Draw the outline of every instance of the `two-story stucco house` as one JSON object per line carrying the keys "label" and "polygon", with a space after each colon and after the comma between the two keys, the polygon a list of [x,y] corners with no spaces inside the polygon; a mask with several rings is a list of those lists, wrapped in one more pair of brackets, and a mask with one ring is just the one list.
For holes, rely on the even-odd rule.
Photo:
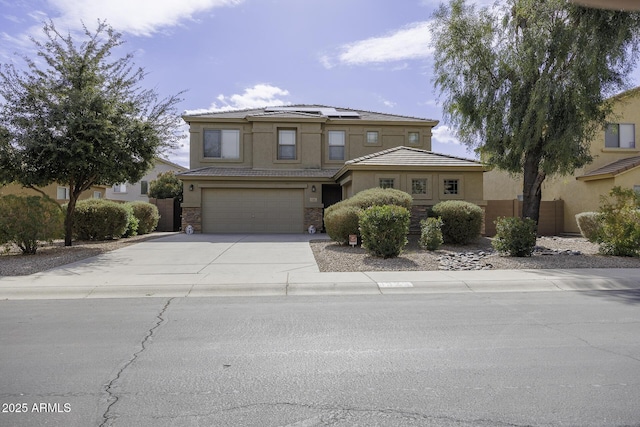
{"label": "two-story stucco house", "polygon": [[[619,94],[612,98],[614,105],[610,122],[590,143],[590,152],[594,159],[592,163],[575,171],[573,175],[549,177],[542,183],[542,201],[564,200],[564,232],[579,232],[575,218],[576,214],[588,211],[595,211],[599,209],[601,196],[607,196],[614,186],[634,189],[640,192],[640,147],[638,143],[638,128],[636,124],[640,119],[640,87]],[[495,170],[484,174],[484,195],[487,200],[509,200],[519,198],[522,193],[522,180],[513,178],[504,172]]]}
{"label": "two-story stucco house", "polygon": [[432,129],[438,121],[357,110],[313,105],[301,105],[188,115],[182,117],[190,126],[190,170],[179,175],[184,184],[183,230],[190,224],[196,232],[215,233],[251,232],[256,233],[303,233],[311,225],[321,230],[323,209],[364,189],[375,187],[390,187],[408,192],[414,196],[414,216],[418,216],[430,206],[442,200],[463,199],[483,205],[483,168],[479,162],[430,152]]}

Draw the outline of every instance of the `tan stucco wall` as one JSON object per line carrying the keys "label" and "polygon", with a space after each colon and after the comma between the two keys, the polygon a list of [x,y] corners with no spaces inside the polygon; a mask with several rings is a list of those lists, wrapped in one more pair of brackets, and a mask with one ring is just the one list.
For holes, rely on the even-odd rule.
{"label": "tan stucco wall", "polygon": [[[18,184],[9,184],[4,186],[0,187],[0,196],[8,195],[11,194],[27,196],[41,196],[41,193],[31,189],[25,188]],[[57,199],[57,188],[65,185],[51,184],[41,189],[49,196],[49,197],[61,204],[68,203],[68,199]],[[94,186],[91,189],[81,193],[79,200],[94,198],[94,192],[100,192],[100,198],[105,198],[105,188],[103,187]]]}
{"label": "tan stucco wall", "polygon": [[[483,171],[467,171],[451,170],[443,171],[397,170],[389,169],[385,171],[352,170],[349,174],[351,180],[348,184],[348,197],[366,189],[378,187],[380,178],[394,178],[394,188],[411,194],[411,179],[426,178],[428,187],[426,196],[414,196],[414,205],[433,205],[444,200],[465,200],[482,206],[486,204],[483,195]],[[442,186],[444,179],[458,179],[461,186],[458,196],[445,195]]]}
{"label": "tan stucco wall", "polygon": [[[631,188],[640,184],[640,169],[636,168],[613,178],[587,181],[578,180],[575,178],[621,159],[640,155],[640,124],[638,120],[640,116],[640,92],[632,91],[619,97],[614,107],[614,114],[610,119],[610,123],[635,123],[635,149],[620,149],[604,148],[605,134],[604,129],[598,132],[590,144],[590,151],[595,161],[583,168],[576,170],[572,176],[560,176],[548,177],[543,184],[542,191],[542,200],[546,201],[557,200],[564,200],[564,232],[579,232],[575,219],[576,214],[587,211],[597,211],[600,204],[600,196],[608,194],[612,187],[617,185],[627,188]],[[486,200],[511,200],[522,194],[522,178],[514,178],[502,171],[495,170],[485,173],[484,182],[484,195]]]}
{"label": "tan stucco wall", "polygon": [[[195,122],[190,124],[190,168],[195,169],[208,166],[229,167],[278,168],[339,168],[348,160],[402,145],[431,151],[431,126],[402,125],[355,124],[349,123],[339,124],[316,122],[287,122],[255,121],[251,123],[232,122],[218,123],[205,123]],[[203,141],[204,129],[240,129],[240,159],[207,159],[203,157]],[[277,160],[278,129],[296,129],[297,160]],[[328,154],[328,133],[331,130],[345,131],[345,159],[341,161],[330,161]],[[366,134],[369,130],[379,132],[379,144],[366,144]],[[409,132],[418,132],[420,136],[420,144],[409,144],[408,139]]]}

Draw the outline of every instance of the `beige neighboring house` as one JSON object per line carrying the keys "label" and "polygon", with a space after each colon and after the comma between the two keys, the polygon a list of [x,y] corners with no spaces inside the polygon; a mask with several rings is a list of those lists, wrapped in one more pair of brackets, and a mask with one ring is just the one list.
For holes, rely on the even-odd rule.
{"label": "beige neighboring house", "polygon": [[[573,176],[558,176],[545,179],[542,188],[542,201],[562,200],[564,205],[564,232],[579,233],[574,215],[582,212],[599,210],[601,196],[606,196],[615,185],[640,191],[640,147],[638,147],[638,128],[636,124],[640,119],[640,87],[619,94],[612,99],[615,101],[611,123],[591,141],[591,151],[594,161],[583,168],[576,170]],[[507,173],[495,170],[484,174],[484,196],[486,200],[509,200],[522,198],[522,180],[511,177]]]}
{"label": "beige neighboring house", "polygon": [[140,201],[149,202],[148,192],[150,182],[156,179],[160,173],[172,171],[177,174],[188,170],[189,169],[161,158],[156,158],[153,167],[140,181],[133,183],[116,184],[106,189],[106,198],[110,200],[121,201],[125,202]]}
{"label": "beige neighboring house", "polygon": [[375,187],[396,188],[412,194],[414,201],[414,221],[428,208],[441,200],[458,199],[483,204],[483,169],[479,162],[430,152],[432,129],[438,122],[433,120],[315,105],[300,105],[202,114],[184,115],[183,119],[190,125],[190,170],[179,175],[184,184],[183,230],[190,224],[196,232],[215,233],[303,233],[312,225],[319,231],[322,227],[323,209],[364,189]]}
{"label": "beige neighboring house", "polygon": [[[54,183],[41,188],[46,195],[60,204],[68,203],[69,199],[69,187],[61,184]],[[41,196],[42,194],[38,191],[23,187],[22,185],[15,183],[11,183],[11,184],[0,186],[0,196],[11,194],[29,196]],[[106,186],[94,186],[80,194],[79,200],[82,200],[92,198],[104,198],[106,193]]]}

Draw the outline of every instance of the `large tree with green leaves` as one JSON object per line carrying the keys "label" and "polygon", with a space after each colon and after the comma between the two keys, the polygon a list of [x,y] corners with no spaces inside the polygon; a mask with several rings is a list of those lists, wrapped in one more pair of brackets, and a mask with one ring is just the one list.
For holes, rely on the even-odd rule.
{"label": "large tree with green leaves", "polygon": [[478,8],[461,0],[453,0],[447,5],[442,5],[435,13],[433,19],[433,36],[435,84],[443,103],[445,119],[455,126],[461,141],[477,150],[488,165],[523,176],[523,216],[538,221],[542,184],[546,177],[556,174],[568,174],[592,161],[588,142],[610,117],[611,106],[607,99],[610,95],[627,87],[627,80],[636,63],[640,30],[640,14],[585,8],[563,0],[505,0],[490,7]]}
{"label": "large tree with green leaves", "polygon": [[154,156],[165,149],[176,147],[179,137],[180,118],[176,108],[180,94],[161,99],[156,92],[140,86],[146,71],[133,65],[131,54],[111,58],[116,50],[124,43],[121,35],[104,22],[99,22],[94,32],[85,27],[82,41],[76,41],[70,34],[62,35],[51,22],[43,26],[44,41],[33,40],[38,55],[34,58],[23,56],[26,66],[20,69],[11,64],[0,66],[0,131],[0,164],[2,181],[13,181],[43,193],[40,188],[54,182],[69,186],[69,200],[65,222],[65,243],[68,247],[72,242],[72,220],[77,200],[81,193],[96,185],[111,185],[115,183],[138,181],[152,165]]}

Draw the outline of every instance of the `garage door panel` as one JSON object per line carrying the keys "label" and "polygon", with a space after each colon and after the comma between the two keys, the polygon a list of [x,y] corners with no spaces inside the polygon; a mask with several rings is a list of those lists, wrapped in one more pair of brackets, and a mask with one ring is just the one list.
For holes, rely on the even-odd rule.
{"label": "garage door panel", "polygon": [[204,233],[301,233],[304,228],[303,201],[303,191],[298,189],[204,189],[202,196],[202,225]]}

